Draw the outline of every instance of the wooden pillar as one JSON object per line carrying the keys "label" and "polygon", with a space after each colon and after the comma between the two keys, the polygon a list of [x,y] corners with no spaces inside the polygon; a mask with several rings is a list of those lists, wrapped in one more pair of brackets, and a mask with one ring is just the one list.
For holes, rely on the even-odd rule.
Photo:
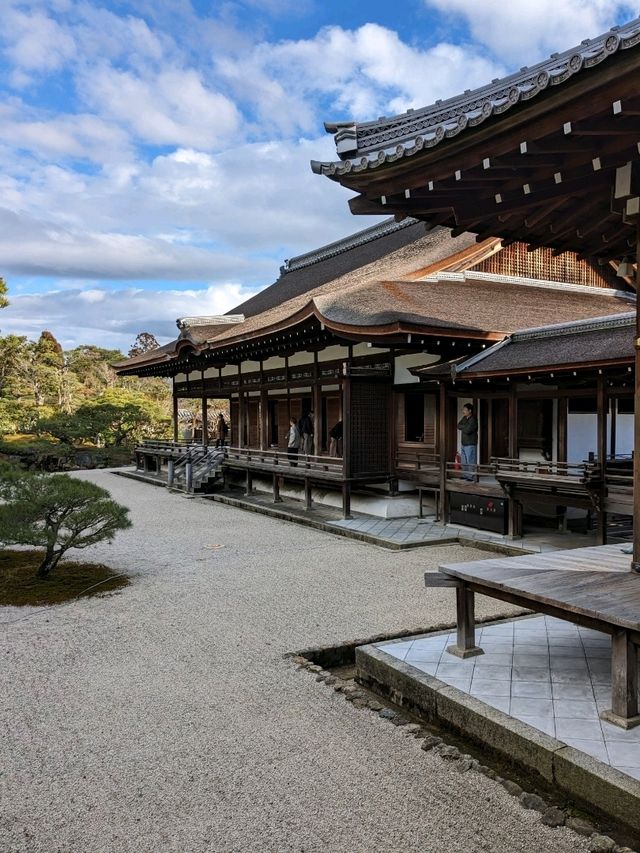
{"label": "wooden pillar", "polygon": [[609,447],[609,454],[611,459],[614,459],[616,455],[617,429],[617,425],[618,397],[610,397],[610,424]]}
{"label": "wooden pillar", "polygon": [[259,411],[259,443],[261,451],[267,449],[269,444],[268,439],[268,396],[267,391],[264,387],[263,361],[261,358],[260,363],[260,388]]}
{"label": "wooden pillar", "polygon": [[321,390],[318,365],[318,352],[314,351],[313,381],[312,388],[312,403],[314,414],[313,422],[314,434],[314,443],[313,452],[316,456],[321,455],[321,450],[322,436],[321,431],[322,421]]}
{"label": "wooden pillar", "polygon": [[630,639],[627,631],[621,630],[612,635],[612,707],[610,711],[606,710],[602,712],[601,717],[624,728],[632,728],[640,723],[640,716],[638,716],[638,649]]}
{"label": "wooden pillar", "polygon": [[557,428],[557,461],[563,463],[567,461],[567,453],[568,447],[567,436],[568,414],[568,398],[559,396],[557,406],[557,415],[558,419]]}
{"label": "wooden pillar", "polygon": [[202,380],[203,392],[201,404],[202,430],[202,443],[203,447],[207,447],[209,442],[208,431],[208,401],[204,391],[204,371],[202,371]]}
{"label": "wooden pillar", "polygon": [[[512,386],[510,389],[509,402],[509,458],[516,459],[518,455],[518,404],[516,392],[516,388]],[[522,515],[521,506],[512,492],[509,495],[508,522],[509,538],[519,538],[522,534]]]}
{"label": "wooden pillar", "polygon": [[272,475],[273,479],[273,502],[275,503],[282,502],[282,499],[280,495],[280,478],[278,474],[275,473]]}
{"label": "wooden pillar", "polygon": [[175,388],[175,375],[173,378],[173,410],[172,414],[173,424],[173,438],[174,442],[178,441],[179,430],[178,417],[178,403],[179,403]]}
{"label": "wooden pillar", "polygon": [[607,405],[608,401],[606,397],[604,378],[599,376],[597,382],[597,454],[602,480],[602,485],[599,491],[599,498],[597,512],[597,538],[598,544],[606,545],[606,530],[607,518],[604,510],[606,465],[607,453]]}
{"label": "wooden pillar", "polygon": [[312,507],[312,492],[310,479],[307,477],[305,477],[304,482],[305,506],[305,510],[309,511]]}
{"label": "wooden pillar", "polygon": [[343,518],[348,519],[352,518],[350,506],[351,491],[351,487],[350,482],[344,481],[342,485],[342,502]]}
{"label": "wooden pillar", "polygon": [[342,383],[343,426],[343,476],[348,480],[351,476],[351,380],[349,376],[344,376]]}
{"label": "wooden pillar", "polygon": [[252,472],[247,468],[245,472],[245,496],[250,496],[252,491]]}
{"label": "wooden pillar", "polygon": [[475,606],[474,593],[465,582],[460,582],[456,588],[457,641],[456,645],[447,647],[448,652],[460,658],[466,658],[483,654],[483,650],[475,645]]}
{"label": "wooden pillar", "polygon": [[[640,573],[640,309],[636,302],[635,363],[634,425],[633,481],[633,557],[631,565],[632,570]],[[639,292],[640,284],[640,218],[637,225],[636,259],[636,292]]]}
{"label": "wooden pillar", "polygon": [[449,451],[448,444],[447,413],[447,401],[446,386],[444,382],[439,382],[439,408],[438,431],[438,445],[440,460],[440,518],[444,523],[448,523],[449,505],[447,498],[446,483],[446,466]]}

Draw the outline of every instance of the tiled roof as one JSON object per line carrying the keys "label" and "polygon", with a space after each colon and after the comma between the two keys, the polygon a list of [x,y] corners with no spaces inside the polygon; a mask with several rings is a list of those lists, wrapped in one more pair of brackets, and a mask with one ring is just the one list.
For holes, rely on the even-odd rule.
{"label": "tiled roof", "polygon": [[560,85],[617,54],[640,44],[640,17],[622,26],[616,27],[596,38],[583,41],[579,46],[552,56],[544,61],[477,89],[418,110],[410,110],[403,114],[364,123],[348,122],[325,123],[327,131],[335,134],[337,152],[341,162],[311,162],[313,171],[330,177],[369,170],[416,154],[421,150],[435,147],[442,142],[482,123],[493,116],[503,113],[524,102],[531,100],[549,88]]}
{"label": "tiled roof", "polygon": [[574,322],[556,324],[514,333],[504,340],[466,360],[437,365],[438,371],[431,366],[415,370],[415,374],[424,378],[437,378],[441,376],[459,377],[532,372],[543,370],[560,370],[564,367],[586,366],[619,362],[632,362],[634,357],[635,325],[635,312],[628,312],[614,316],[596,317]]}

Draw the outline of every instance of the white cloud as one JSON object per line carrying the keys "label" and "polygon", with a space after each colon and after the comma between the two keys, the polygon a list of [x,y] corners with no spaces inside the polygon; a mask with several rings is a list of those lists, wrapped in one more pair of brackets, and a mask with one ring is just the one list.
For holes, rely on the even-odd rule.
{"label": "white cloud", "polygon": [[267,276],[270,265],[252,263],[246,258],[222,251],[211,252],[197,246],[176,244],[151,236],[111,232],[80,231],[0,208],[0,268],[5,276],[11,275],[62,277],[82,277],[92,279],[129,280],[207,280],[213,277],[240,276],[262,269]]}
{"label": "white cloud", "polygon": [[488,59],[471,46],[461,47],[444,42],[423,51],[404,43],[395,32],[376,24],[366,24],[353,31],[336,26],[324,28],[312,39],[259,44],[249,55],[218,58],[217,70],[232,86],[238,98],[252,105],[264,126],[285,133],[310,130],[330,104],[332,110],[362,120],[374,118],[382,112],[395,112],[426,105],[437,99],[455,95],[462,89],[481,84],[503,72],[503,67]]}
{"label": "white cloud", "polygon": [[193,69],[170,69],[150,74],[145,77],[105,65],[84,74],[80,81],[81,91],[93,109],[131,129],[139,139],[157,145],[182,145],[199,147],[208,150],[228,139],[239,128],[240,116],[235,105],[224,95],[205,86],[198,72]]}
{"label": "white cloud", "polygon": [[544,58],[553,52],[569,49],[586,38],[592,38],[603,32],[623,18],[629,19],[637,15],[637,4],[628,0],[511,0],[507,3],[502,0],[424,0],[425,5],[448,16],[461,16],[466,20],[472,36],[478,43],[486,46],[506,63],[531,64]]}
{"label": "white cloud", "polygon": [[21,85],[29,81],[28,72],[49,72],[59,68],[74,55],[76,48],[75,40],[67,27],[61,25],[42,11],[23,12],[14,7],[5,10],[2,27],[5,39],[9,42],[5,50],[8,57],[15,64],[17,72],[23,72],[16,79]]}
{"label": "white cloud", "polygon": [[[126,353],[140,330],[151,331],[162,344],[177,337],[176,319],[181,316],[212,315],[223,313],[252,295],[235,282],[187,290],[143,290],[135,287],[115,291],[107,289],[80,290],[71,288],[40,294],[12,297],[10,306],[2,311],[0,318],[2,334],[17,333],[37,338],[44,327],[51,330],[65,348],[72,348],[85,342],[112,348],[120,347]],[[81,322],[75,319],[81,310]]]}

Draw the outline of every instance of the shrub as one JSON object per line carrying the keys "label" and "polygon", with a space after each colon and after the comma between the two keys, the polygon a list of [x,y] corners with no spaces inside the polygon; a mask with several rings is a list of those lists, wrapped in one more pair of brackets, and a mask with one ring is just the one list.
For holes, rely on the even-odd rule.
{"label": "shrub", "polygon": [[46,577],[53,571],[64,554],[71,548],[83,549],[102,541],[111,541],[119,530],[130,527],[129,510],[112,500],[106,490],[92,483],[57,474],[53,475],[27,472],[4,465],[0,471],[0,495],[5,501],[0,507],[0,540],[6,544],[36,545],[45,549],[45,556],[37,571],[37,576]]}

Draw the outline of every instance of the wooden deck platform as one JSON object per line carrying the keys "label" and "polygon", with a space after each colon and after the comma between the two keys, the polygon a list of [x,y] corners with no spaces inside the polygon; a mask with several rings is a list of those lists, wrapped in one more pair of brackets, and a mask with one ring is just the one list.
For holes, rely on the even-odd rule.
{"label": "wooden deck platform", "polygon": [[457,644],[448,650],[454,655],[465,657],[483,653],[475,643],[474,594],[479,593],[609,634],[612,638],[612,709],[602,714],[609,721],[626,728],[640,724],[638,709],[638,646],[640,642],[640,574],[630,571],[631,556],[622,551],[618,544],[516,557],[483,560],[440,566],[439,574],[425,573],[426,586],[455,586],[457,598]]}

